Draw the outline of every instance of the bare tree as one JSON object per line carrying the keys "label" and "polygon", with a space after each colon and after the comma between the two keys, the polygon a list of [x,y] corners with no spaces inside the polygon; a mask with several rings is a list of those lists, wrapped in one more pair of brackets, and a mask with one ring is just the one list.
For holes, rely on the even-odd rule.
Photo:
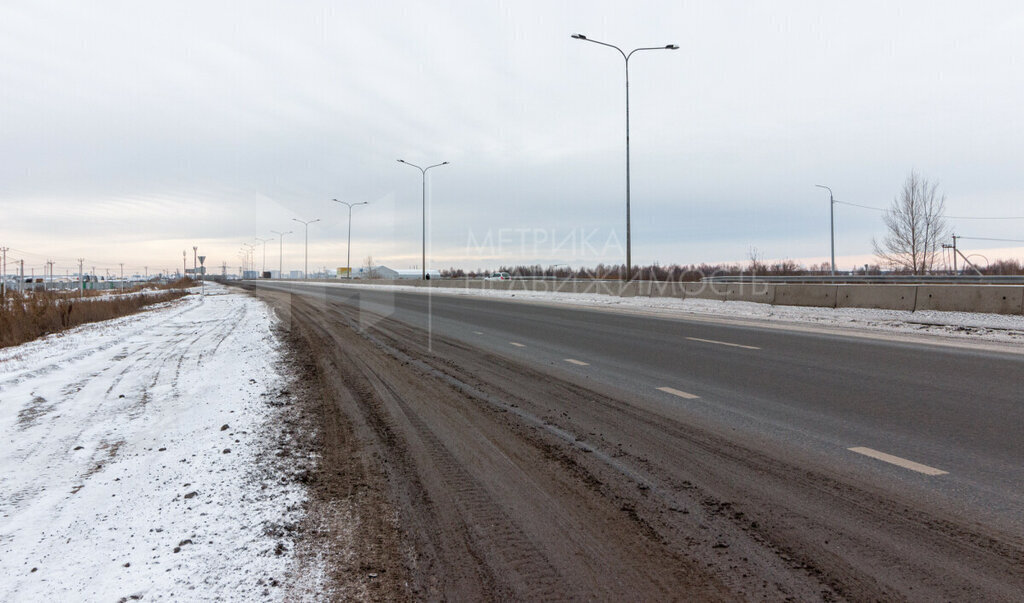
{"label": "bare tree", "polygon": [[372,255],[365,257],[363,264],[366,272],[366,278],[373,279],[380,278],[380,272],[374,262]]}
{"label": "bare tree", "polygon": [[914,274],[923,274],[932,270],[942,244],[951,231],[943,215],[945,210],[945,196],[937,193],[937,183],[932,183],[913,170],[907,178],[900,193],[894,198],[892,206],[882,215],[888,232],[881,244],[877,240],[872,240],[875,253],[881,262],[896,270],[908,271]]}

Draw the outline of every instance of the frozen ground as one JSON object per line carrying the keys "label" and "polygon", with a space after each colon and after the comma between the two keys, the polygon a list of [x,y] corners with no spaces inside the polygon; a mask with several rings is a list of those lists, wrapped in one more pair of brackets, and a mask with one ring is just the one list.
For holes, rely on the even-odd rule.
{"label": "frozen ground", "polygon": [[[284,598],[283,584],[295,585],[292,528],[300,519],[305,491],[272,467],[282,395],[288,396],[278,362],[280,354],[268,308],[256,299],[213,285],[204,297],[194,295],[130,317],[89,325],[17,347],[0,349],[0,577],[0,600],[147,600]],[[304,580],[313,585],[320,577],[304,565]]]}
{"label": "frozen ground", "polygon": [[456,287],[427,289],[423,287],[392,285],[364,285],[341,283],[320,283],[328,286],[349,287],[364,287],[424,293],[428,291],[445,295],[469,295],[641,312],[671,316],[712,317],[753,320],[769,323],[830,327],[891,334],[926,334],[986,342],[1024,343],[1024,316],[974,313],[927,311],[914,312],[906,311],[850,308],[823,308],[784,306],[734,301],[726,302],[702,299],[655,298],[643,297],[624,298],[595,294],[468,289]]}

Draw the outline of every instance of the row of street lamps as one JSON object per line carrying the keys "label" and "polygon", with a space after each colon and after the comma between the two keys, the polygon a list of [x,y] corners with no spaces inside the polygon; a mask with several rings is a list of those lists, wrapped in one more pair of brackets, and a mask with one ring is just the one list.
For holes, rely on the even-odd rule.
{"label": "row of street lamps", "polygon": [[[614,48],[623,56],[625,69],[626,133],[626,269],[623,279],[632,280],[630,197],[631,193],[630,170],[629,103],[629,60],[636,52],[654,50],[677,50],[679,46],[672,44],[654,47],[642,47],[634,49],[627,53],[617,46],[589,38],[582,34],[573,34],[572,38]],[[399,162],[417,169],[421,172],[421,209],[422,213],[421,252],[421,278],[426,279],[426,179],[428,170],[450,164],[446,161],[424,167],[398,158]],[[351,278],[351,259],[350,255],[351,239],[351,224],[352,208],[356,205],[366,205],[367,202],[352,203],[333,199],[337,202],[346,205],[349,210],[347,264],[348,274]],[[306,254],[304,276],[308,275],[308,225],[320,220],[305,221],[293,218],[293,220],[303,224],[306,232]],[[283,269],[282,257],[283,249],[283,236],[292,232],[270,231],[279,236],[279,275]],[[256,239],[264,243],[264,272],[265,270],[265,239]]]}
{"label": "row of street lamps", "polygon": [[[642,51],[665,50],[678,50],[679,46],[675,44],[660,46],[636,48],[628,52],[615,45],[589,38],[582,34],[577,33],[570,36],[574,39],[593,43],[615,49],[624,58],[625,92],[626,201],[626,263],[623,280],[631,281],[633,269],[631,255],[631,187],[630,164],[630,125],[629,102],[629,62],[634,54]],[[450,164],[446,161],[423,167],[398,158],[399,162],[417,169],[421,172],[422,218],[421,278],[426,279],[426,182],[427,172],[431,169]],[[350,258],[352,207],[358,205],[367,205],[367,202],[352,203],[334,199],[334,201],[346,205],[349,211],[347,257],[346,261],[349,279],[351,277],[351,256]],[[815,185],[830,191],[831,247],[831,268],[834,275],[835,269],[834,228],[834,208],[835,202],[830,188],[823,185]],[[320,220],[305,221],[294,218],[292,219],[304,225],[306,237],[305,248],[304,279],[308,272],[308,225]],[[280,237],[279,252],[279,275],[283,268],[281,256],[283,249],[283,236],[292,232],[270,231]],[[264,271],[265,269],[265,239],[256,239],[264,243]]]}
{"label": "row of street lamps", "polygon": [[[428,166],[424,168],[401,159],[397,159],[401,163],[414,167],[421,171],[422,207],[423,224],[422,231],[422,264],[421,277],[426,279],[425,260],[426,219],[425,200],[426,188],[425,184],[427,171],[433,168],[450,164],[446,161],[438,164]],[[352,211],[353,207],[361,205],[368,205],[368,202],[351,202],[334,199],[332,200],[348,207],[348,237],[346,263],[347,275],[351,279],[351,237]],[[313,223],[320,222],[319,218],[308,221],[293,218],[293,220],[304,225],[305,235],[305,246],[303,279],[308,278],[308,226]],[[279,275],[283,274],[283,235],[292,234],[292,231],[273,231],[269,231],[279,237]],[[256,240],[262,242],[264,247],[263,273],[266,269],[266,242],[273,239],[256,238]],[[252,247],[249,243],[242,245]]]}

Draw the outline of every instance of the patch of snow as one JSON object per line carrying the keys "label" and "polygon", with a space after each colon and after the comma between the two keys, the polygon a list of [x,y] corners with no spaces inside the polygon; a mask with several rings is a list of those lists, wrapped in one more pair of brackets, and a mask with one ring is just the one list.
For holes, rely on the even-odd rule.
{"label": "patch of snow", "polygon": [[286,378],[278,372],[279,344],[271,332],[273,317],[262,301],[209,283],[206,297],[193,295],[129,317],[84,326],[22,345],[0,350],[0,592],[0,600],[116,600],[141,597],[147,600],[213,599],[222,600],[281,599],[295,562],[288,527],[300,520],[306,491],[298,485],[257,469],[273,444],[269,398],[279,395]]}

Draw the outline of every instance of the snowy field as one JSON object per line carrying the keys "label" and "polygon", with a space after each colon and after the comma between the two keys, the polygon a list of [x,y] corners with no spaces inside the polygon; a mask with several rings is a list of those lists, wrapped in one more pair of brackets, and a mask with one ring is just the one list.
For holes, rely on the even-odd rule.
{"label": "snowy field", "polygon": [[461,296],[466,295],[638,312],[656,315],[734,319],[759,322],[766,325],[817,326],[883,334],[925,334],[985,342],[1024,343],[1024,316],[959,312],[886,310],[853,308],[828,308],[781,306],[749,302],[694,299],[636,297],[628,298],[597,294],[564,293],[548,291],[516,291],[437,287],[433,288],[396,285],[365,285],[342,283],[316,283],[320,285],[335,287],[370,287],[374,289]]}
{"label": "snowy field", "polygon": [[286,527],[299,520],[306,491],[267,468],[266,458],[274,456],[275,399],[287,394],[285,377],[278,372],[279,346],[271,331],[273,319],[266,306],[254,298],[209,284],[206,297],[194,295],[130,317],[89,325],[12,348],[0,349],[0,582],[1,601],[80,600],[240,600],[284,598],[283,584],[297,582],[290,573],[296,561]]}

